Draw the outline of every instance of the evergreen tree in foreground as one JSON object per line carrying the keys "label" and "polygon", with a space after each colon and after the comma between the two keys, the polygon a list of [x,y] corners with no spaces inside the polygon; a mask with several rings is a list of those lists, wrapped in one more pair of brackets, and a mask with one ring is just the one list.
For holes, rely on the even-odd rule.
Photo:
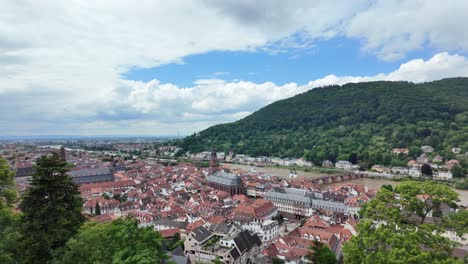
{"label": "evergreen tree in foreground", "polygon": [[95,210],[95,214],[97,215],[101,215],[101,211],[99,203],[96,201]]}
{"label": "evergreen tree in foreground", "polygon": [[327,246],[320,242],[316,240],[314,240],[313,245],[308,248],[314,251],[313,252],[306,255],[306,259],[310,261],[315,264],[315,263],[326,264],[336,264],[337,262],[336,256],[334,252]]}
{"label": "evergreen tree in foreground", "polygon": [[23,213],[20,223],[19,231],[20,235],[19,247],[21,254],[21,261],[25,263],[47,263],[51,260],[53,251],[63,247],[70,237],[76,234],[81,225],[84,221],[84,217],[81,213],[82,204],[82,200],[79,194],[78,188],[67,174],[68,168],[66,163],[56,154],[40,157],[36,163],[36,173],[33,175],[30,188],[26,192],[20,205],[20,208]]}

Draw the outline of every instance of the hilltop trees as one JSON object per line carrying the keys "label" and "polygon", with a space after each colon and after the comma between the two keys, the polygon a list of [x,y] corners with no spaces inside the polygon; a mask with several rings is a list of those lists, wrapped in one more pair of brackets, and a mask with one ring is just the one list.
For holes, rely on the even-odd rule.
{"label": "hilltop trees", "polygon": [[82,204],[82,200],[79,194],[78,188],[67,174],[68,168],[66,162],[60,159],[57,153],[49,156],[43,156],[36,161],[36,173],[33,175],[30,188],[26,192],[20,205],[20,208],[23,213],[19,225],[19,247],[21,260],[25,263],[47,263],[51,260],[53,251],[58,249],[64,245],[76,233],[80,226],[84,222],[84,218],[81,212]]}
{"label": "hilltop trees", "polygon": [[[204,151],[213,146],[220,151],[230,151],[256,156],[301,157],[318,164],[327,159],[333,161],[330,156],[354,162],[365,162],[366,168],[376,164],[400,166],[422,154],[420,147],[426,143],[430,143],[442,157],[447,158],[452,157],[451,146],[457,146],[468,150],[468,142],[464,135],[468,135],[468,78],[455,78],[427,83],[415,84],[404,82],[376,82],[349,84],[342,86],[332,86],[314,89],[305,93],[273,103],[236,122],[214,126],[175,142],[187,151],[196,152]],[[390,153],[391,148],[409,148],[409,154],[402,156]]]}
{"label": "hilltop trees", "polygon": [[[424,223],[429,212],[436,214],[443,203],[453,207],[458,195],[447,186],[431,182],[424,182],[406,181],[396,187],[395,192],[385,188],[380,189],[375,198],[364,205],[360,212],[361,220],[358,226],[358,235],[351,238],[349,242],[344,245],[344,253],[345,263],[357,264],[378,263],[460,263],[451,256],[452,244],[448,239],[438,235],[441,231],[440,226]],[[453,217],[452,225],[459,227],[460,232],[464,232],[459,220],[464,215]]]}

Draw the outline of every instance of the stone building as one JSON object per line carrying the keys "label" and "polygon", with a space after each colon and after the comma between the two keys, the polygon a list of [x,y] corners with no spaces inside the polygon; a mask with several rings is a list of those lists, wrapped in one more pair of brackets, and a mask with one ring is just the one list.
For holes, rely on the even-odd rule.
{"label": "stone building", "polygon": [[219,170],[208,176],[207,185],[216,189],[228,192],[231,195],[244,194],[244,187],[241,179],[237,174],[227,172],[223,170]]}
{"label": "stone building", "polygon": [[243,183],[240,177],[233,173],[227,172],[219,167],[219,163],[217,157],[216,151],[213,150],[211,153],[210,162],[210,174],[207,180],[207,185],[216,189],[219,190],[225,191],[231,195],[241,194],[245,194]]}
{"label": "stone building", "polygon": [[114,180],[114,174],[112,169],[108,167],[105,168],[82,169],[81,169],[69,171],[68,173],[71,177],[74,183],[79,184],[92,183],[112,181]]}

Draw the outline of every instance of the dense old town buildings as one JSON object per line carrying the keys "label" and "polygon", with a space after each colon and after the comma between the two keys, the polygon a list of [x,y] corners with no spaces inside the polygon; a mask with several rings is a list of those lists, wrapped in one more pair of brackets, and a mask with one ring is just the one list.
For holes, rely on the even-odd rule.
{"label": "dense old town buildings", "polygon": [[[309,247],[316,239],[327,245],[340,260],[343,244],[356,234],[356,226],[361,206],[375,196],[375,190],[369,190],[363,185],[346,182],[350,175],[343,174],[339,181],[334,184],[323,185],[323,181],[307,179],[298,172],[291,173],[294,177],[281,177],[258,172],[254,169],[248,171],[231,169],[218,163],[215,152],[207,153],[211,157],[209,169],[189,163],[181,163],[170,166],[154,159],[139,159],[119,160],[118,164],[113,163],[111,159],[94,156],[88,152],[74,153],[65,149],[65,158],[77,168],[69,173],[80,186],[81,195],[84,201],[83,211],[91,221],[102,222],[111,221],[119,217],[131,216],[137,219],[140,227],[151,227],[169,241],[178,233],[183,238],[185,247],[169,253],[172,259],[180,259],[181,263],[212,262],[217,258],[225,263],[268,263],[275,256],[289,263],[305,263],[305,256],[310,252]],[[29,154],[30,159],[22,159],[19,166],[30,166],[35,158],[47,152],[41,151]],[[455,241],[456,235],[447,231],[446,236]],[[100,206],[101,215],[96,215],[96,205]],[[468,243],[459,239],[457,242]]]}

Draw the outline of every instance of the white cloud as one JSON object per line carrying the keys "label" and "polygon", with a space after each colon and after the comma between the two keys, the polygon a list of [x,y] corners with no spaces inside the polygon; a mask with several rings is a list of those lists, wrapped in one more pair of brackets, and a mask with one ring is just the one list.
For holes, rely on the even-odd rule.
{"label": "white cloud", "polygon": [[402,81],[423,82],[436,80],[444,78],[457,77],[468,77],[468,60],[466,57],[458,55],[451,55],[445,52],[435,55],[426,61],[422,59],[415,59],[399,65],[401,66],[396,70],[387,74],[380,73],[374,76],[341,76],[329,75],[323,78],[309,82],[309,86],[313,87],[317,87],[335,84],[340,85],[352,82],[365,82],[382,80],[391,81]]}
{"label": "white cloud", "polygon": [[464,0],[438,1],[440,0],[402,0],[398,1],[388,0],[377,0],[369,8],[358,13],[348,23],[344,31],[347,36],[361,38],[364,40],[364,49],[368,51],[376,53],[379,57],[385,60],[393,60],[403,58],[405,54],[411,51],[422,49],[426,45],[441,50],[468,50],[468,32],[465,27],[468,22],[468,16],[466,16],[466,10],[468,10],[468,1]]}
{"label": "white cloud", "polygon": [[[321,84],[340,83],[359,80],[404,79],[419,81],[466,74],[466,58],[442,53],[427,61],[415,60],[407,63],[393,73],[367,77],[338,77],[331,75],[306,85],[288,84],[281,86],[269,82],[261,84],[243,81],[227,82],[219,79],[228,73],[219,72],[195,82],[194,87],[180,87],[155,80],[147,83],[125,80],[123,76],[129,69],[151,67],[172,63],[182,63],[185,56],[213,51],[257,51],[278,52],[290,48],[302,49],[313,46],[315,41],[344,36],[362,39],[365,50],[384,59],[400,58],[409,52],[427,45],[440,50],[468,51],[468,32],[464,27],[468,22],[466,13],[468,2],[462,0],[446,2],[434,1],[351,1],[250,1],[246,0],[230,1],[213,0],[199,1],[73,1],[0,1],[0,94],[2,117],[0,121],[0,129],[17,133],[61,133],[54,130],[59,124],[63,133],[70,131],[112,133],[123,131],[145,131],[149,124],[156,125],[154,133],[176,131],[177,122],[191,122],[186,131],[193,131],[217,122],[235,120],[273,101],[291,96]],[[98,122],[108,122],[105,126]]]}
{"label": "white cloud", "polygon": [[[188,134],[218,123],[234,121],[244,117],[269,103],[296,95],[317,87],[336,84],[340,85],[351,82],[363,82],[381,80],[395,81],[400,80],[419,82],[430,81],[448,77],[468,76],[468,59],[462,56],[440,53],[427,60],[417,59],[406,62],[393,72],[371,76],[343,76],[329,75],[302,85],[290,83],[281,86],[271,82],[259,83],[245,81],[227,82],[220,79],[198,80],[193,87],[181,87],[168,83],[162,83],[157,80],[146,82],[121,80],[110,91],[105,98],[90,98],[89,102],[68,105],[53,101],[67,95],[66,93],[58,94],[54,92],[44,93],[10,92],[3,94],[0,112],[9,114],[1,116],[0,127],[5,128],[6,134],[20,135],[25,134],[109,134],[173,134],[177,133]],[[15,109],[15,113],[8,110]]]}

